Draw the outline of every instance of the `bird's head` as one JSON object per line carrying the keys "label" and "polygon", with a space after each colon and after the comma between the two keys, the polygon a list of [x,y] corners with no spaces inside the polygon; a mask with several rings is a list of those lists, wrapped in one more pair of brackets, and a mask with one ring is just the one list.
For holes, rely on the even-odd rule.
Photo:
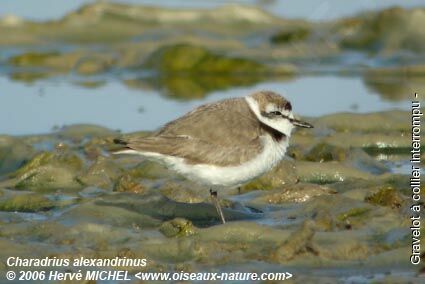
{"label": "bird's head", "polygon": [[314,128],[311,124],[294,118],[292,111],[292,105],[288,100],[276,93],[269,91],[262,91],[253,94],[245,98],[250,108],[261,122],[266,125],[289,137],[293,128],[295,127]]}

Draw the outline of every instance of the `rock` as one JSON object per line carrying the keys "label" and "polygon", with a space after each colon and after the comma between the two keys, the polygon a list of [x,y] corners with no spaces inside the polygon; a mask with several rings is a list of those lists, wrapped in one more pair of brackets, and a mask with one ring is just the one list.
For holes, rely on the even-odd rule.
{"label": "rock", "polygon": [[145,244],[144,243],[143,252],[150,256],[148,259],[152,259],[159,260],[162,262],[170,262],[175,263],[190,262],[194,260],[199,258],[199,254],[203,251],[200,251],[199,244],[192,239],[194,238],[176,238],[172,239],[168,239],[168,241],[159,243],[157,242]]}
{"label": "rock", "polygon": [[348,154],[348,150],[342,147],[328,144],[326,143],[322,142],[317,144],[305,155],[304,159],[308,161],[322,162],[333,161],[343,161],[347,159]]}
{"label": "rock", "polygon": [[[60,139],[67,139],[76,142],[80,142],[84,139],[90,139],[91,142],[94,139],[99,139],[118,135],[118,132],[104,127],[95,125],[87,124],[76,124],[62,127],[56,134]],[[97,144],[105,141],[103,140],[96,140]]]}
{"label": "rock", "polygon": [[30,190],[42,192],[54,191],[59,190],[73,190],[81,188],[81,186],[76,180],[75,173],[68,168],[64,167],[56,167],[52,165],[48,165],[44,166],[41,166],[33,170],[29,173],[23,177],[19,179],[14,188],[21,189]]}
{"label": "rock", "polygon": [[[65,224],[72,225],[76,225],[82,222],[97,224],[108,225],[126,230],[141,229],[157,227],[161,224],[161,222],[145,214],[135,212],[115,206],[98,205],[100,197],[99,199],[87,202],[81,204],[77,207],[72,208],[61,215],[58,221]],[[113,195],[108,198],[115,198],[116,194]],[[103,198],[107,198],[106,194]],[[78,235],[78,232],[74,233]]]}
{"label": "rock", "polygon": [[[397,132],[400,133],[408,133],[410,130],[408,126],[405,122],[409,117],[409,113],[405,111],[393,111],[387,111],[363,114],[347,113],[341,113],[326,115],[319,118],[313,122],[314,126],[319,128],[323,126],[330,128],[338,132],[351,132],[348,134],[352,135],[352,132],[357,131],[367,134],[373,134],[373,133],[381,135],[387,133]],[[341,140],[345,143],[350,143],[350,140]],[[353,123],[354,120],[357,123]]]}
{"label": "rock", "polygon": [[175,218],[175,219],[162,223],[161,227],[159,229],[160,232],[164,235],[169,238],[174,237],[181,237],[190,236],[196,234],[196,229],[191,222],[185,219],[181,218]]}
{"label": "rock", "polygon": [[258,178],[241,187],[242,191],[259,190],[267,190],[272,189],[281,188],[288,185],[294,184],[298,181],[298,177],[296,169],[294,163],[287,161],[283,161],[269,172]]}
{"label": "rock", "polygon": [[[343,230],[348,230],[361,228],[370,225],[374,219],[384,224],[383,220],[379,220],[380,216],[387,214],[388,216],[388,211],[378,213],[372,205],[337,194],[332,195],[326,195],[318,196],[304,203],[302,208],[296,209],[291,214],[299,218],[304,215],[308,219],[312,218],[316,223],[317,228],[326,231],[332,231],[336,229]],[[395,222],[399,222],[398,218]],[[393,221],[392,226],[395,224]],[[391,216],[392,219],[395,216]]]}
{"label": "rock", "polygon": [[64,20],[70,24],[75,22],[80,24],[107,21],[111,19],[121,19],[130,23],[140,24],[147,23],[151,25],[155,24],[175,26],[181,24],[187,24],[198,25],[202,23],[225,25],[244,24],[250,23],[260,25],[275,23],[276,18],[272,15],[255,7],[246,5],[231,4],[211,9],[172,9],[159,7],[140,5],[130,5],[107,2],[97,2],[82,6],[78,11],[72,12],[67,15]]}
{"label": "rock", "polygon": [[268,191],[256,198],[251,201],[253,203],[263,203],[276,204],[298,202],[304,202],[314,197],[322,195],[334,194],[337,192],[325,186],[305,183],[299,183],[295,184],[286,186],[282,189]]}
{"label": "rock", "polygon": [[390,52],[406,50],[420,53],[425,50],[425,43],[421,39],[425,37],[425,32],[421,28],[425,23],[425,8],[404,9],[399,7],[393,7],[374,13],[370,13],[360,18],[361,23],[353,31],[351,35],[346,35],[341,42],[341,46],[345,48],[352,48],[377,52]]}
{"label": "rock", "polygon": [[296,167],[298,175],[300,181],[311,183],[323,184],[334,183],[339,181],[343,181],[353,179],[370,179],[375,177],[368,173],[359,170],[347,165],[340,162],[333,161],[331,162],[321,163],[319,168],[316,162],[296,161]]}
{"label": "rock", "polygon": [[327,143],[339,146],[352,147],[358,147],[363,149],[367,153],[371,155],[384,154],[406,154],[410,151],[408,148],[410,143],[407,134],[407,130],[397,132],[387,133],[388,134],[379,133],[379,129],[377,133],[358,133],[358,134],[350,132],[341,133],[337,133],[331,136],[324,139]]}
{"label": "rock", "polygon": [[83,167],[82,161],[76,155],[65,150],[64,152],[58,151],[54,153],[48,152],[42,152],[36,156],[22,167],[12,174],[16,179],[15,187],[19,189],[25,189],[37,191],[68,190],[78,189],[82,186],[77,182],[75,178],[77,174]]}
{"label": "rock", "polygon": [[30,159],[31,159],[34,154],[34,150],[32,146],[24,142],[19,139],[8,136],[0,136],[0,175],[10,172],[15,170]]}
{"label": "rock", "polygon": [[31,171],[41,166],[52,165],[61,166],[65,166],[73,170],[77,171],[82,169],[83,163],[80,158],[76,155],[67,150],[64,151],[60,150],[56,152],[42,152],[38,154],[32,159],[22,167],[17,170],[17,171],[13,173],[13,176],[20,177],[24,177],[30,175]]}
{"label": "rock", "polygon": [[349,150],[349,157],[348,164],[359,170],[367,172],[376,175],[381,175],[385,173],[388,173],[392,170],[382,162],[374,158],[369,155],[362,149],[356,149],[354,148]]}
{"label": "rock", "polygon": [[146,160],[132,168],[128,171],[131,176],[135,178],[156,179],[161,179],[163,178],[172,179],[176,178],[177,174],[173,171],[169,170],[164,166],[157,162]]}
{"label": "rock", "polygon": [[189,182],[167,182],[161,187],[160,192],[165,196],[170,199],[178,202],[191,203],[199,203],[205,201],[209,195],[209,188],[197,185],[193,183]]}
{"label": "rock", "polygon": [[[342,231],[344,232],[332,233],[331,232],[321,233],[323,235],[316,234],[315,241],[316,247],[315,245],[316,253],[323,259],[330,259],[334,262],[349,261],[355,260],[354,261],[364,260],[372,254],[379,250],[368,245],[367,241],[360,239],[356,236],[353,236],[352,231]],[[325,239],[327,234],[328,238]]]}
{"label": "rock", "polygon": [[292,234],[292,231],[279,229],[249,221],[237,221],[233,222],[229,222],[221,226],[214,226],[199,230],[198,238],[202,242],[241,244],[250,243],[254,245],[282,243],[285,240]]}
{"label": "rock", "polygon": [[284,263],[296,257],[300,254],[308,252],[314,252],[315,250],[313,247],[312,240],[315,233],[314,228],[314,223],[311,221],[305,221],[301,228],[291,234],[276,250],[271,257],[275,261],[280,263]]}
{"label": "rock", "polygon": [[113,160],[106,158],[100,155],[97,159],[89,168],[85,173],[77,177],[78,182],[86,186],[94,186],[105,189],[112,189],[118,178],[122,175],[123,171]]}
{"label": "rock", "polygon": [[97,187],[91,186],[89,186],[80,191],[78,194],[84,198],[95,198],[102,195],[107,194],[108,192],[107,190],[101,189]]}

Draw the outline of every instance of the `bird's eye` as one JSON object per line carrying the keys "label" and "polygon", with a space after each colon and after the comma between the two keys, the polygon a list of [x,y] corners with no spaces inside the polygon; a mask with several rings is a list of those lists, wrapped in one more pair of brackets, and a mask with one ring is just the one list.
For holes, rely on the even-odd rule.
{"label": "bird's eye", "polygon": [[275,115],[278,116],[282,115],[282,113],[278,111],[274,111],[270,112],[271,115]]}

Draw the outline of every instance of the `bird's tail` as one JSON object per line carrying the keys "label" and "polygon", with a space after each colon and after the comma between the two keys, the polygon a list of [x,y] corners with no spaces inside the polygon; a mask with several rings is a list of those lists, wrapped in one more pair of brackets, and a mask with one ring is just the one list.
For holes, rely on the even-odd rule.
{"label": "bird's tail", "polygon": [[120,138],[116,138],[114,139],[113,140],[114,144],[120,145],[127,146],[128,142]]}
{"label": "bird's tail", "polygon": [[115,138],[114,140],[113,138],[113,143],[121,147],[117,147],[119,148],[115,150],[111,153],[114,154],[134,154],[136,151],[132,149],[128,146],[128,142],[127,141],[120,138]]}

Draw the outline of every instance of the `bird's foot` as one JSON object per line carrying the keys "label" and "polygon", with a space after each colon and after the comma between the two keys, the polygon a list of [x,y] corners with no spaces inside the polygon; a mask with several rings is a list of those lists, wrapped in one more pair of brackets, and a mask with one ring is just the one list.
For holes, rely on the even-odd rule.
{"label": "bird's foot", "polygon": [[215,205],[217,212],[223,224],[225,224],[225,220],[224,215],[221,208],[218,198],[218,196],[217,191],[214,191],[210,189],[210,195],[214,205]]}

